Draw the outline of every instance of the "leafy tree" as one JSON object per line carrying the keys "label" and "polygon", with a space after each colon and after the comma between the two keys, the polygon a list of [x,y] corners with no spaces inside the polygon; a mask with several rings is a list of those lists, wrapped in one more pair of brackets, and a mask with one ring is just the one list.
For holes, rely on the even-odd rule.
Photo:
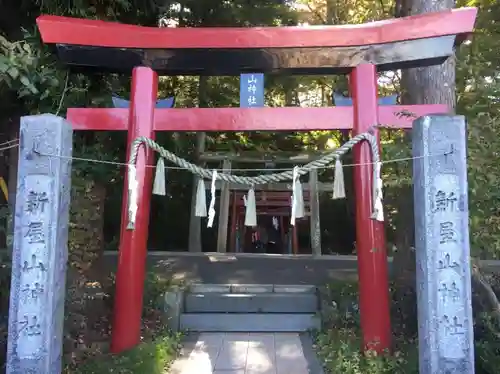
{"label": "leafy tree", "polygon": [[[407,305],[410,310],[406,311],[406,315],[416,316],[415,279],[414,229],[413,210],[413,193],[411,184],[402,183],[396,196],[395,203],[397,211],[393,221],[395,228],[394,275],[398,295],[409,300]],[[447,104],[452,111],[455,107],[455,58],[451,57],[442,65],[422,68],[406,69],[402,71],[401,81],[402,99],[403,104]],[[448,9],[452,9],[455,5],[455,0],[449,0],[437,2],[430,0],[409,0],[398,3],[396,7],[398,12],[397,16],[406,16]],[[411,173],[411,165],[396,165],[395,170],[398,176],[404,177]],[[402,139],[402,145],[410,148],[410,135],[408,132]]]}

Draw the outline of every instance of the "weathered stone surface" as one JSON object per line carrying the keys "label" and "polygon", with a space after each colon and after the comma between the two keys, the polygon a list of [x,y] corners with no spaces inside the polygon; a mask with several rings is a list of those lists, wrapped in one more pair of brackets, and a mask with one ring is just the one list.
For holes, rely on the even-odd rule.
{"label": "weathered stone surface", "polygon": [[279,293],[271,292],[269,293],[217,293],[187,294],[185,301],[185,313],[316,313],[318,310],[318,299],[315,294],[305,293]]}
{"label": "weathered stone surface", "polygon": [[181,330],[185,330],[197,332],[217,332],[221,331],[230,332],[305,332],[320,328],[320,319],[316,314],[296,313],[185,313],[181,315],[180,324]]}
{"label": "weathered stone surface", "polygon": [[16,197],[15,221],[9,318],[7,374],[50,374],[61,373],[62,343],[68,231],[71,176],[72,134],[71,126],[64,119],[47,114],[21,118],[17,192]]}
{"label": "weathered stone surface", "polygon": [[273,292],[273,287],[275,287],[271,284],[260,284],[256,285],[240,284],[233,284],[235,285],[231,285],[231,292],[234,293],[260,293]]}
{"label": "weathered stone surface", "polygon": [[470,250],[469,245],[466,146],[466,124],[463,116],[437,116],[422,117],[414,122],[413,131],[413,152],[414,160],[413,169],[417,274],[417,293],[418,301],[420,372],[425,374],[436,373],[474,373],[473,319],[472,315],[471,298]]}
{"label": "weathered stone surface", "polygon": [[164,293],[164,313],[166,324],[170,329],[172,331],[177,333],[180,329],[180,317],[183,312],[184,298],[184,291],[180,288],[174,289],[174,288]]}

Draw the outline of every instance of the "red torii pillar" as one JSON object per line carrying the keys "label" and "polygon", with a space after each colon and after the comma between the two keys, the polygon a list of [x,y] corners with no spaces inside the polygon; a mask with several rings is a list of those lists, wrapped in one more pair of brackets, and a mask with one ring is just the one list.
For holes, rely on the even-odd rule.
{"label": "red torii pillar", "polygon": [[[128,217],[128,173],[125,174],[121,218],[119,254],[116,278],[115,301],[111,348],[113,352],[119,352],[132,347],[140,341],[140,332],[142,316],[143,296],[149,227],[150,209],[150,204],[152,189],[153,168],[146,166],[153,165],[154,158],[153,151],[142,146],[137,158],[137,174],[139,207],[137,211],[135,226],[135,230],[126,230],[126,224]],[[154,121],[158,89],[158,75],[152,69],[145,67],[136,67],[132,75],[132,85],[128,121],[127,154],[129,154],[131,142],[138,137],[144,136],[155,140]],[[71,121],[71,116],[68,112],[68,121]]]}
{"label": "red torii pillar", "polygon": [[[353,168],[356,208],[355,220],[356,224],[356,240],[358,263],[360,317],[363,331],[363,343],[366,348],[375,350],[386,349],[390,348],[391,336],[389,304],[387,255],[384,223],[371,218],[373,206],[370,186],[373,176],[372,171],[373,165],[369,165],[372,161],[370,146],[366,141],[353,148],[354,164],[360,164]],[[349,80],[350,88],[353,99],[353,136],[367,131],[375,124],[379,124],[377,92],[376,67],[370,64],[364,64],[355,68],[350,74]],[[371,130],[376,134],[378,139],[378,129]],[[374,309],[373,305],[382,305]],[[441,108],[446,112],[446,108]],[[362,311],[371,311],[366,313]]]}
{"label": "red torii pillar", "polygon": [[[376,65],[389,69],[441,62],[453,53],[453,47],[472,31],[476,14],[475,7],[409,17],[357,26],[346,31],[344,26],[323,26],[319,28],[288,27],[248,28],[173,28],[161,29],[52,16],[40,16],[37,21],[44,42],[55,46],[61,60],[71,66],[86,66],[122,71],[133,71],[130,109],[68,109],[67,118],[77,130],[128,130],[128,145],[139,136],[154,137],[156,131],[301,131],[341,129],[361,133],[379,123],[410,129],[412,119],[398,114],[406,111],[416,116],[447,112],[445,105],[377,106]],[[353,107],[302,108],[298,107],[272,108],[227,108],[155,109],[158,83],[157,70],[167,74],[238,74],[244,69],[251,71],[273,71],[279,69],[297,73],[306,73],[320,66],[310,66],[310,61],[324,64],[324,51],[342,64],[337,66],[327,63],[320,68],[339,69],[338,73],[350,71],[350,83],[353,99]],[[383,224],[371,219],[372,200],[371,191],[371,156],[368,144],[364,142],[354,148],[355,163],[362,164],[354,168],[356,207],[356,231],[360,285],[360,311],[364,347],[380,351],[390,348],[391,333],[386,248]],[[139,201],[134,231],[126,230],[128,196],[126,179],[123,201],[122,220],[111,350],[118,353],[139,344],[140,336],[152,176],[152,152],[141,146],[136,163]],[[248,66],[249,56],[240,57],[247,50],[253,54],[256,66]],[[292,47],[307,55],[308,59],[301,59],[289,52]],[[197,52],[206,48],[211,59],[202,59]],[[237,64],[225,64],[230,49]],[[263,53],[264,59],[257,58],[255,52]],[[138,65],[150,65],[154,68],[142,67]]]}

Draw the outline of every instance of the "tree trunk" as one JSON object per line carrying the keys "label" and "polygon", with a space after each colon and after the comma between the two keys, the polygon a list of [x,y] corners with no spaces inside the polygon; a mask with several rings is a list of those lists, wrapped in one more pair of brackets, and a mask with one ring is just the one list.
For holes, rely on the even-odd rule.
{"label": "tree trunk", "polygon": [[[452,112],[456,104],[455,87],[455,57],[451,56],[443,65],[423,68],[406,69],[402,71],[402,78],[401,82],[403,94],[402,99],[403,103],[408,104],[447,104]],[[455,7],[455,0],[410,0],[410,8],[403,8],[401,16],[406,16],[452,9]]]}
{"label": "tree trunk", "polygon": [[[403,310],[398,310],[398,314],[408,321],[416,321],[415,263],[414,240],[413,194],[411,185],[401,185],[396,204],[398,213],[395,219],[396,230],[395,239],[396,250],[393,256],[393,274],[396,290],[396,300],[405,300],[402,306]],[[443,65],[423,68],[406,69],[401,73],[402,104],[447,104],[453,113],[455,105],[455,57],[451,56]],[[396,16],[406,16],[455,8],[455,0],[399,0],[396,5]],[[411,134],[406,134],[406,145],[411,148]],[[416,329],[416,323],[412,329]]]}

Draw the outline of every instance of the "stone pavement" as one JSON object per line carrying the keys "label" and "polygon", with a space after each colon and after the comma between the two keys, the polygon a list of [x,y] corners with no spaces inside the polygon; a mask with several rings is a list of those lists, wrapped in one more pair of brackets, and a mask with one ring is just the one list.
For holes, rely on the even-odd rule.
{"label": "stone pavement", "polygon": [[174,363],[168,374],[322,374],[323,372],[312,348],[312,340],[308,334],[288,333],[221,333],[204,333],[189,336],[184,345],[180,356]]}

